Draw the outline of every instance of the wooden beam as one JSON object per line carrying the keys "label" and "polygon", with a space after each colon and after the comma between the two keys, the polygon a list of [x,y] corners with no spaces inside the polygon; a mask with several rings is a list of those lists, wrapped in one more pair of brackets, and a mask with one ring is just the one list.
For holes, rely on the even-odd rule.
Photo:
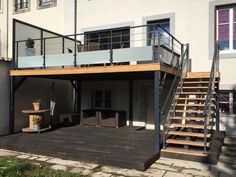
{"label": "wooden beam", "polygon": [[112,73],[118,73],[135,72],[156,71],[160,71],[166,72],[172,74],[176,73],[176,69],[173,68],[169,66],[157,64],[158,63],[152,63],[148,64],[128,65],[123,65],[103,66],[86,67],[78,68],[68,68],[48,69],[35,69],[15,70],[11,70],[10,72],[10,76],[40,76],[59,75],[72,75],[85,74]]}

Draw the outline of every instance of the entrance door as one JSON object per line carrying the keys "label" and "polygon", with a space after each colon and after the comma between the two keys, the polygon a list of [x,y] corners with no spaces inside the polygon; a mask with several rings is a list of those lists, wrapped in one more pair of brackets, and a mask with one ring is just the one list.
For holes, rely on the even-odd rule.
{"label": "entrance door", "polygon": [[153,116],[154,118],[154,89],[150,87],[151,88],[147,88],[146,93],[146,105],[144,105],[146,108],[146,129],[154,129],[154,121]]}

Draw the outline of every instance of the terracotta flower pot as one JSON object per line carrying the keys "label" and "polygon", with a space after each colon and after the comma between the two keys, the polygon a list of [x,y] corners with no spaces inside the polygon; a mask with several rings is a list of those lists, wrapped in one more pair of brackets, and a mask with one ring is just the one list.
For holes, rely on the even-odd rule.
{"label": "terracotta flower pot", "polygon": [[36,111],[40,110],[40,105],[41,107],[40,103],[32,103],[33,105],[34,110],[36,110]]}

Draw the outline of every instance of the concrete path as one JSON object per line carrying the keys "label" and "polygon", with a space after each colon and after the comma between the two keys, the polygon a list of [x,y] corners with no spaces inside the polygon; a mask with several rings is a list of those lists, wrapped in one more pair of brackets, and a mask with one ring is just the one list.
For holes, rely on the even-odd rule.
{"label": "concrete path", "polygon": [[20,159],[25,159],[35,161],[48,163],[52,169],[59,170],[65,170],[76,173],[80,172],[81,173],[93,177],[228,177],[232,176],[236,177],[236,174],[230,173],[221,169],[216,165],[208,165],[195,162],[165,158],[161,158],[154,163],[149,169],[144,172],[131,169],[127,169],[114,167],[110,166],[106,166],[90,163],[66,160],[51,157],[19,152],[1,149],[0,150],[0,156],[12,156],[16,157]]}

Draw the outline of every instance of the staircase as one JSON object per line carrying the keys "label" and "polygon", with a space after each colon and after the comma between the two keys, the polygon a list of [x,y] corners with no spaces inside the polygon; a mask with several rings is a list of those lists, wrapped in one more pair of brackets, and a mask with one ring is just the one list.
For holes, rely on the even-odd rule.
{"label": "staircase", "polygon": [[[181,85],[178,86],[175,94],[174,99],[170,108],[166,123],[168,125],[164,125],[165,140],[164,147],[161,151],[163,153],[169,153],[202,157],[207,156],[207,153],[210,147],[214,131],[213,129],[215,125],[216,111],[216,94],[218,89],[219,75],[220,74],[216,74],[212,86],[211,98],[207,97],[209,84],[211,75],[210,73],[200,73],[188,72],[185,77]],[[205,114],[205,104],[207,99],[210,99],[209,105],[208,115]]]}

